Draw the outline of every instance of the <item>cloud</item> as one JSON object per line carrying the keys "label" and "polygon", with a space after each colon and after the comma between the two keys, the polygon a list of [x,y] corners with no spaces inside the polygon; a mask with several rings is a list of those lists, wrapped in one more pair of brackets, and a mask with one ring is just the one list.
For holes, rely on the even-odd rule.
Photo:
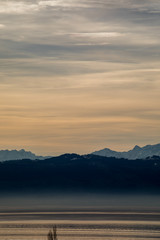
{"label": "cloud", "polygon": [[60,7],[65,8],[63,7],[68,8],[66,7],[72,8],[70,7],[81,8],[88,7],[88,5],[87,1],[85,2],[86,1],[73,0],[75,1],[71,0],[42,0],[38,2],[38,5],[42,7]]}
{"label": "cloud", "polygon": [[6,28],[5,27],[5,25],[4,24],[0,24],[0,29]]}
{"label": "cloud", "polygon": [[137,11],[156,13],[160,11],[160,4],[158,0],[151,1],[147,0],[142,2],[143,1],[133,0],[123,0],[119,1],[115,0],[105,0],[107,1],[102,0],[98,1],[90,0],[85,1],[75,0],[36,0],[25,1],[21,0],[16,1],[14,0],[9,0],[7,1],[1,1],[1,4],[0,13],[9,14],[14,14],[31,13],[37,11],[42,11],[49,7],[51,10],[51,8],[55,10],[56,9],[65,8],[69,10],[73,8],[76,9],[80,8],[97,9],[128,9],[132,10]]}
{"label": "cloud", "polygon": [[30,14],[33,12],[44,10],[48,7],[53,7],[53,8],[57,7],[66,8],[81,8],[86,7],[89,5],[86,3],[81,3],[80,1],[76,0],[74,2],[70,0],[49,0],[31,1],[19,1],[11,0],[13,1],[8,0],[10,1],[1,1],[1,4],[0,13],[7,14]]}
{"label": "cloud", "polygon": [[36,11],[38,10],[38,6],[39,5],[30,3],[26,4],[28,3],[21,1],[1,1],[0,13],[5,14],[22,14],[22,13],[24,14],[28,12]]}
{"label": "cloud", "polygon": [[160,4],[159,0],[147,0],[143,1],[135,0],[119,0],[121,1],[113,0],[106,0],[108,1],[101,0],[99,3],[99,5],[101,5],[112,8],[117,9],[128,9],[136,11],[145,12],[154,12],[155,10],[155,14],[159,9],[160,11]]}
{"label": "cloud", "polygon": [[91,147],[96,148],[98,143],[100,148],[109,142],[118,147],[119,142],[130,144],[148,141],[158,141],[160,129],[159,124],[159,106],[160,76],[159,67],[160,63],[159,56],[160,52],[159,33],[160,20],[159,16],[160,4],[159,0],[101,0],[97,1],[93,0],[10,0],[6,1],[0,0],[0,33],[0,64],[1,68],[0,79],[0,90],[1,100],[0,105],[1,117],[0,122],[1,134],[0,141],[1,145],[8,144],[11,148],[22,144],[28,148],[43,150],[45,145],[50,152],[55,145],[58,152],[74,150],[83,153]]}

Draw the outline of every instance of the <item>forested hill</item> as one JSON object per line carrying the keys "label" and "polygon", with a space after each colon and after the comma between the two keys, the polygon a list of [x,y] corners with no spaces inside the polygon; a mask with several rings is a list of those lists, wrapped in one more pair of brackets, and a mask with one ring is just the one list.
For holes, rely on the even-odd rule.
{"label": "forested hill", "polygon": [[143,160],[133,160],[109,158],[93,155],[85,155],[81,156],[76,154],[65,154],[60,156],[44,160],[27,160],[29,159],[0,162],[0,192],[7,191],[53,191],[51,192],[60,191],[99,191],[103,192],[114,191],[149,191],[160,192],[160,157],[154,157]]}

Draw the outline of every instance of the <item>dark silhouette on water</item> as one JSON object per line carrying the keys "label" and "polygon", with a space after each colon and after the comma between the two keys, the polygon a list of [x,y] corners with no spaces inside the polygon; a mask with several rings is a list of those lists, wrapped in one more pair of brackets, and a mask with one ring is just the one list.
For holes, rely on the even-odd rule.
{"label": "dark silhouette on water", "polygon": [[56,225],[52,227],[54,228],[53,229],[49,231],[48,236],[47,234],[48,240],[58,240],[57,235],[57,229]]}

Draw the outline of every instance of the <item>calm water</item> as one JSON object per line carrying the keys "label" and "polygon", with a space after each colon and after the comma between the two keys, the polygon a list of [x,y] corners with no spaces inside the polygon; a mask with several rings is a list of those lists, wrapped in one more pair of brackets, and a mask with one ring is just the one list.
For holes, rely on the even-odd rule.
{"label": "calm water", "polygon": [[0,240],[45,240],[48,232],[52,227],[55,223],[57,226],[58,240],[78,240],[84,239],[89,240],[93,239],[120,240],[124,239],[129,240],[137,239],[146,240],[160,239],[160,212],[154,211],[145,212],[137,211],[131,211],[133,212],[125,211],[113,211],[109,212],[105,211],[81,211],[77,212],[76,210],[68,212],[64,211],[54,212],[8,212],[0,212]]}
{"label": "calm water", "polygon": [[91,194],[81,195],[54,195],[48,194],[44,195],[26,195],[20,196],[0,196],[0,240],[47,240],[47,233],[55,223],[57,226],[58,240],[130,240],[151,240],[160,239],[160,196],[152,195],[102,195],[97,195]]}

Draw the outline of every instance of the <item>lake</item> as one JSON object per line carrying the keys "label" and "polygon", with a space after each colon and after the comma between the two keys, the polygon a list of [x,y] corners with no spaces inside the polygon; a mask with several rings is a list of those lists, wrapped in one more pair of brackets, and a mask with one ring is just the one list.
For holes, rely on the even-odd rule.
{"label": "lake", "polygon": [[102,239],[109,240],[147,240],[160,239],[160,201],[159,197],[151,197],[143,196],[139,197],[127,196],[108,196],[97,198],[92,196],[82,197],[77,196],[76,198],[70,197],[61,197],[57,198],[50,196],[45,199],[41,197],[6,198],[0,197],[0,240],[47,240],[47,235],[50,229],[55,225],[57,226],[58,240],[98,240]]}
{"label": "lake", "polygon": [[101,212],[72,212],[28,212],[0,213],[0,240],[30,240],[47,239],[47,234],[50,229],[52,229],[52,226],[56,224],[57,228],[58,239],[70,240],[87,239],[85,240],[96,239],[103,239],[116,240],[127,239],[125,240],[142,239],[140,240],[147,239],[149,240],[154,239],[160,239],[160,213],[146,212]]}

